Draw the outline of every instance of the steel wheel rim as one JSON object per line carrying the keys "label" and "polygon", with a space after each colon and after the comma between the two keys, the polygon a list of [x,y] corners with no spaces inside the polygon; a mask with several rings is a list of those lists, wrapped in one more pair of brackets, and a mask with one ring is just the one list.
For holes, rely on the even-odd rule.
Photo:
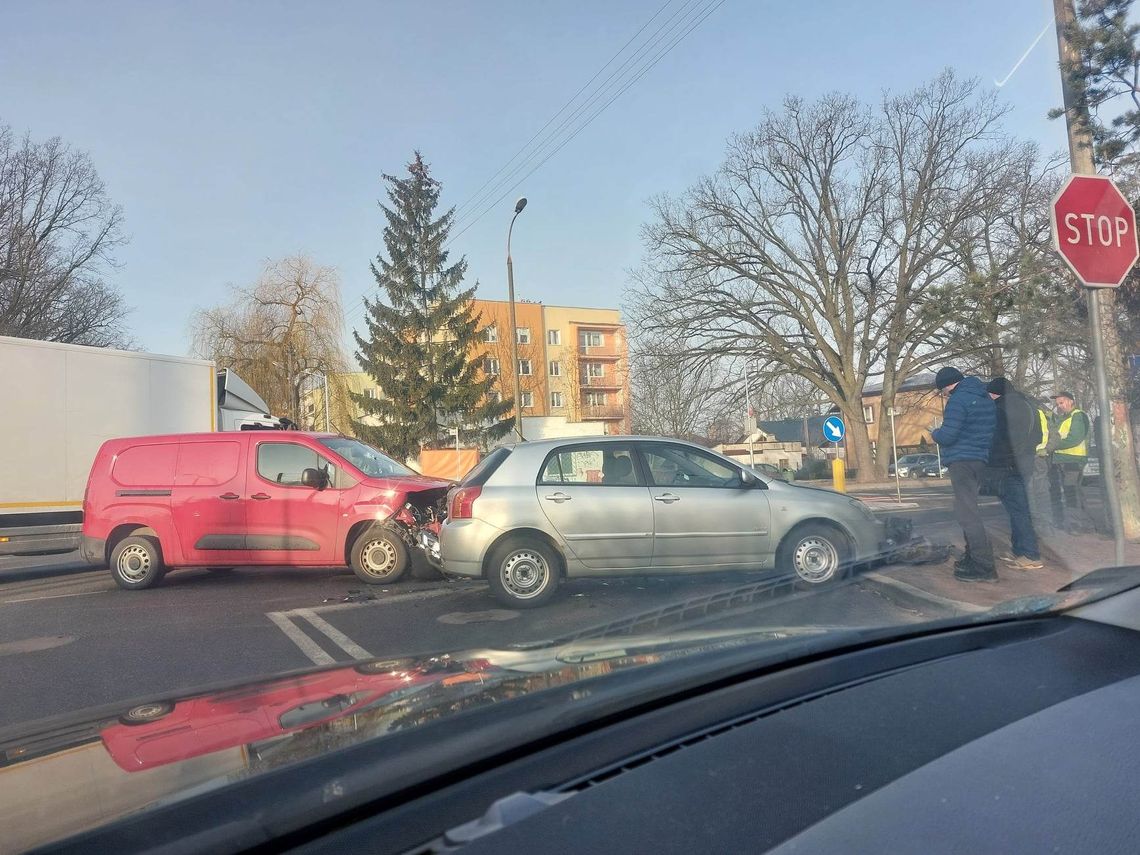
{"label": "steel wheel rim", "polygon": [[133,544],[123,549],[119,554],[116,565],[117,571],[121,577],[128,581],[137,582],[144,580],[151,572],[153,565],[152,557],[148,550],[139,545]]}
{"label": "steel wheel rim", "polygon": [[539,596],[547,587],[550,576],[550,568],[542,556],[532,550],[518,550],[507,557],[500,568],[500,580],[504,588],[516,599],[525,600]]}
{"label": "steel wheel rim", "polygon": [[834,575],[839,566],[839,556],[836,547],[827,539],[815,535],[800,540],[793,554],[793,565],[798,576],[805,581],[816,584],[826,581]]}
{"label": "steel wheel rim", "polygon": [[363,549],[361,555],[361,566],[368,575],[380,578],[390,575],[395,569],[398,559],[396,548],[389,540],[382,538],[369,542]]}

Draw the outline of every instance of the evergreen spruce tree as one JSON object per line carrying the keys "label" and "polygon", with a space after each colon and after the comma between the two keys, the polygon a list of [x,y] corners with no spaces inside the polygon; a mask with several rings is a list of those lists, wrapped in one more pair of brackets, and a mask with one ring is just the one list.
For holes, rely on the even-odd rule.
{"label": "evergreen spruce tree", "polygon": [[442,188],[417,150],[404,178],[385,174],[389,204],[379,203],[388,221],[383,231],[385,249],[370,266],[380,292],[376,299],[365,299],[366,336],[354,331],[360,365],[382,392],[377,399],[353,395],[361,412],[377,418],[377,426],[355,421],[356,434],[401,461],[416,456],[422,448],[447,443],[457,425],[465,441],[480,443],[503,436],[511,429],[512,419],[502,419],[514,407],[511,400],[494,401],[491,394],[496,378],[480,377],[472,346],[481,331],[471,305],[476,289],[462,287],[467,264],[463,257],[452,264],[444,247],[453,222],[454,208],[433,219]]}

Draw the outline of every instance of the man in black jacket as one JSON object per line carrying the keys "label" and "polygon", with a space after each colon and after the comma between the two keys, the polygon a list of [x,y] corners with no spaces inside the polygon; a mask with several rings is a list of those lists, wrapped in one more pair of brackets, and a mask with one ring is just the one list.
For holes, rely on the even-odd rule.
{"label": "man in black jacket", "polygon": [[987,391],[996,404],[997,421],[990,451],[989,466],[998,472],[1002,481],[1001,500],[1009,515],[1011,532],[1011,551],[997,558],[1018,569],[1038,569],[1042,567],[1036,535],[1031,520],[1029,501],[1029,487],[1034,471],[1036,448],[1041,441],[1041,426],[1036,406],[1003,377],[996,377],[987,386]]}

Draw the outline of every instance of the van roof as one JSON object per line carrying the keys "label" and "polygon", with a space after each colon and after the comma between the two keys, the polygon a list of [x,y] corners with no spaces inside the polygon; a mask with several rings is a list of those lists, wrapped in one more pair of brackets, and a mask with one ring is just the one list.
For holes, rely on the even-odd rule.
{"label": "van roof", "polygon": [[317,439],[324,438],[337,438],[339,434],[319,432],[256,430],[258,431],[229,431],[199,432],[172,434],[143,435],[116,438],[106,441],[110,443],[132,444],[145,441],[154,443],[192,441],[229,440],[239,437],[254,435],[261,437],[278,438],[285,440],[301,436]]}

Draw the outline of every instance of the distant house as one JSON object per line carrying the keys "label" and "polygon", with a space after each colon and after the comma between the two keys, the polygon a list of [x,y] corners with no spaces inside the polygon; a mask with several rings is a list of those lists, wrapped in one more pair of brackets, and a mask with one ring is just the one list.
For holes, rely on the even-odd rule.
{"label": "distant house", "polygon": [[810,450],[818,449],[824,444],[822,426],[825,415],[795,419],[755,421],[756,431],[738,436],[734,441],[717,445],[714,450],[736,460],[743,465],[766,463],[785,469],[800,469]]}
{"label": "distant house", "polygon": [[[931,426],[941,423],[944,401],[938,394],[934,384],[934,373],[922,372],[907,379],[896,392],[894,405],[896,412],[895,419],[896,445],[900,454],[934,448],[931,432]],[[882,382],[865,385],[862,398],[863,414],[872,448],[877,448],[880,426],[885,418],[889,421],[890,415],[881,410]],[[832,412],[839,412],[833,406]]]}

